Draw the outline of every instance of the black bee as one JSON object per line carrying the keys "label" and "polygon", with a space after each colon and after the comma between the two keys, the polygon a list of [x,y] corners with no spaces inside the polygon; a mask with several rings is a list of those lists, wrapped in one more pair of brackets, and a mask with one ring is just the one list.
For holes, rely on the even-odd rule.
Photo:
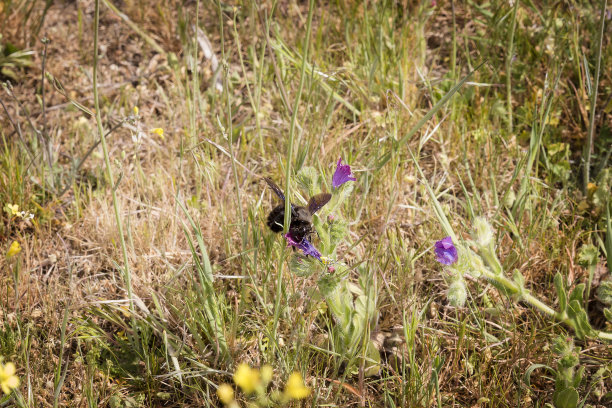
{"label": "black bee", "polygon": [[[309,199],[307,207],[297,206],[291,205],[291,218],[289,232],[296,241],[300,242],[305,238],[309,238],[313,232],[312,225],[312,215],[328,203],[331,198],[331,194],[327,193],[322,193],[314,196]],[[274,232],[281,232],[283,228],[285,212],[285,197],[281,189],[270,179],[266,177],[264,179],[270,187],[283,202],[283,204],[274,207],[267,217],[267,226]]]}

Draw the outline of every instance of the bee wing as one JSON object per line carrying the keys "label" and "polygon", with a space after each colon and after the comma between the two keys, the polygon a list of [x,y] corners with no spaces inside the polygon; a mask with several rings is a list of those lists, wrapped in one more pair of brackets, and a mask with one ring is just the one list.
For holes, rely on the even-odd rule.
{"label": "bee wing", "polygon": [[310,198],[310,199],[308,203],[308,211],[312,214],[316,213],[319,210],[330,201],[331,197],[331,194],[327,193],[321,193],[323,194],[318,194]]}
{"label": "bee wing", "polygon": [[269,187],[273,190],[280,199],[284,201],[285,199],[285,197],[282,191],[270,178],[266,177],[264,177],[264,179],[267,183]]}

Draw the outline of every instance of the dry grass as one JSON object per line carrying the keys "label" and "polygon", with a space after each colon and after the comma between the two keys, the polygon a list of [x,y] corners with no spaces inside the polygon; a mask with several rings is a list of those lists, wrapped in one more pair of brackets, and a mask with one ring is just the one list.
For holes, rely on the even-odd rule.
{"label": "dry grass", "polygon": [[[99,82],[103,123],[107,130],[130,116],[135,105],[141,113],[108,136],[122,221],[125,228],[136,309],[129,312],[115,217],[100,147],[89,157],[65,195],[57,195],[47,186],[70,180],[70,167],[97,141],[95,119],[81,112],[45,80],[45,117],[40,106],[42,45],[31,31],[43,20],[39,35],[49,38],[45,70],[60,81],[69,97],[93,111],[91,68],[93,51],[93,1],[55,3],[43,17],[39,4],[27,18],[28,2],[0,2],[12,13],[0,16],[3,41],[36,50],[31,68],[20,70],[11,93],[0,93],[9,114],[0,116],[2,163],[0,199],[36,213],[33,221],[14,220],[3,212],[0,247],[21,242],[16,297],[11,260],[0,258],[0,355],[17,364],[25,406],[63,406],[199,406],[217,404],[214,385],[229,381],[237,361],[275,366],[275,387],[283,384],[289,372],[302,369],[315,393],[305,406],[540,406],[550,401],[555,384],[544,370],[535,370],[528,388],[522,377],[533,363],[555,366],[557,357],[550,351],[555,337],[572,331],[477,279],[468,280],[470,298],[464,308],[448,304],[446,276],[429,251],[434,241],[444,236],[427,191],[407,151],[413,151],[455,231],[467,239],[474,214],[490,218],[497,232],[498,254],[509,276],[515,268],[523,274],[530,290],[553,307],[557,302],[552,276],[559,270],[571,286],[589,279],[588,271],[577,263],[582,243],[605,241],[605,217],[598,206],[577,191],[578,167],[573,161],[569,180],[558,179],[543,158],[532,173],[513,179],[515,169],[529,152],[529,136],[547,72],[561,72],[552,116],[558,120],[546,130],[541,155],[557,142],[569,143],[569,159],[578,158],[587,122],[578,118],[588,100],[583,81],[577,78],[581,65],[547,51],[547,34],[560,44],[576,36],[585,43],[578,48],[588,56],[597,10],[581,4],[576,31],[555,31],[556,18],[567,19],[567,6],[519,7],[513,96],[516,134],[506,134],[503,85],[507,22],[495,7],[457,4],[454,11],[457,38],[453,43],[453,14],[449,4],[394,2],[320,4],[315,8],[310,63],[337,82],[310,70],[299,109],[293,167],[313,166],[330,181],[338,156],[350,162],[358,179],[351,201],[340,209],[352,230],[336,255],[354,269],[349,278],[356,281],[358,265],[371,270],[378,289],[378,333],[395,333],[400,339],[383,371],[373,378],[345,371],[340,359],[324,349],[334,321],[323,300],[314,293],[316,277],[297,276],[280,262],[284,241],[265,230],[265,217],[274,199],[259,178],[265,174],[283,183],[290,119],[297,88],[308,4],[282,1],[275,9],[270,33],[272,44],[288,46],[273,53],[266,46],[263,22],[273,6],[245,4],[236,10],[222,3],[227,65],[229,98],[214,89],[215,71],[200,49],[193,65],[195,11],[218,59],[222,56],[217,3],[129,2],[115,4],[168,55],[161,55],[112,10],[101,7]],[[220,355],[219,345],[209,341],[189,237],[195,235],[181,206],[183,202],[201,233],[216,278],[214,286],[230,357]],[[578,391],[593,405],[605,407],[612,361],[609,343],[592,338],[578,341],[586,380]],[[471,82],[404,146],[396,142],[481,58],[488,61]],[[508,188],[517,193],[522,178],[532,176],[529,202],[516,220],[500,201]],[[28,118],[36,129],[47,128],[55,158],[52,182],[35,135],[28,126]],[[221,124],[227,128],[229,110],[232,118],[231,151],[236,161],[236,179]],[[602,250],[596,282],[609,278]],[[8,118],[20,125],[28,140],[22,145]],[[603,142],[608,114],[604,109],[598,120]],[[417,331],[412,343],[406,335],[411,318]],[[599,85],[608,90],[611,73],[604,72]],[[606,41],[602,66],[612,57]],[[378,166],[387,150],[392,152],[387,164]],[[163,127],[163,139],[148,130]],[[453,44],[457,47],[457,64],[452,66]],[[608,368],[600,382],[594,374]],[[39,154],[32,162],[26,150]]]}

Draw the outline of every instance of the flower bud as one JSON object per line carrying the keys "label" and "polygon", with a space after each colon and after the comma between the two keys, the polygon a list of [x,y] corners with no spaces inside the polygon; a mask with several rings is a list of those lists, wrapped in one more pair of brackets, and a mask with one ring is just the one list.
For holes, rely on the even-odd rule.
{"label": "flower bud", "polygon": [[510,208],[513,206],[516,199],[516,195],[514,191],[511,188],[506,195],[504,201],[503,200],[503,204],[506,208]]}
{"label": "flower bud", "polygon": [[474,232],[475,238],[477,242],[480,247],[488,247],[493,239],[493,229],[484,217],[477,217],[474,221]]}
{"label": "flower bud", "polygon": [[450,304],[455,307],[463,307],[467,299],[467,291],[464,283],[462,278],[451,283],[449,287],[447,296]]}

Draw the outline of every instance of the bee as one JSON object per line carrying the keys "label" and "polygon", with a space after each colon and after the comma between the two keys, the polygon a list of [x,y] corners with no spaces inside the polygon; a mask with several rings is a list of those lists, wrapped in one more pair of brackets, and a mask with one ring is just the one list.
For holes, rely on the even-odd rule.
{"label": "bee", "polygon": [[[291,218],[289,232],[294,239],[298,242],[302,242],[303,238],[309,238],[313,234],[312,220],[312,216],[331,200],[331,194],[327,193],[321,193],[310,198],[306,207],[291,205]],[[282,191],[270,178],[264,177],[264,179],[268,185],[283,202],[283,203],[273,208],[267,218],[267,226],[274,232],[281,232],[283,229],[285,213],[285,197]]]}

